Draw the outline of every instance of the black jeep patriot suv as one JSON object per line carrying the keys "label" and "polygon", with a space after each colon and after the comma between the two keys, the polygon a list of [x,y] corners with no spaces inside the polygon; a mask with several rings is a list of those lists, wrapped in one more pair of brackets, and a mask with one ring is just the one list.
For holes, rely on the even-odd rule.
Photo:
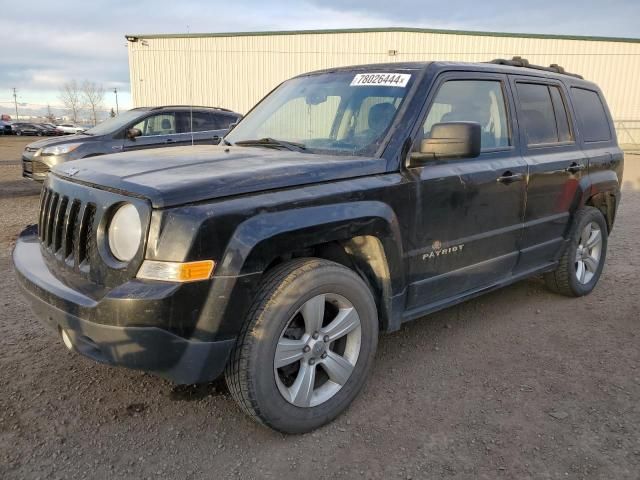
{"label": "black jeep patriot suv", "polygon": [[361,389],[372,366],[379,331],[397,331],[402,323],[536,274],[543,274],[550,289],[568,296],[588,295],[600,278],[620,196],[623,158],[605,101],[599,87],[557,67],[534,67],[518,59],[480,64],[434,62],[384,64],[337,68],[298,76],[281,84],[256,106],[218,145],[137,151],[56,166],[44,185],[38,224],[23,231],[12,254],[17,276],[36,312],[59,333],[67,347],[101,362],[149,371],[183,384],[210,381],[224,372],[230,391],[245,413],[282,432],[304,432],[328,422],[344,411]]}

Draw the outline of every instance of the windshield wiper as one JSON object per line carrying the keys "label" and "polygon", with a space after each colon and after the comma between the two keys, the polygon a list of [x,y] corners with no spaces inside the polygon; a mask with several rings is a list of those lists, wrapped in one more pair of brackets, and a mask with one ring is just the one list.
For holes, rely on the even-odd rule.
{"label": "windshield wiper", "polygon": [[252,146],[279,147],[283,147],[289,150],[294,151],[301,151],[306,150],[306,146],[302,143],[292,142],[267,137],[262,139],[246,140],[236,141],[233,145],[244,146]]}

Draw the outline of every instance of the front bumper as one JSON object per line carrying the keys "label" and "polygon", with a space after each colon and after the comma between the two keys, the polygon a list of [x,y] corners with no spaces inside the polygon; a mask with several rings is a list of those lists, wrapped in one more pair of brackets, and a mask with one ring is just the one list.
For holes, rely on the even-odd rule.
{"label": "front bumper", "polygon": [[[215,379],[223,372],[235,340],[201,341],[183,338],[164,329],[151,326],[120,326],[98,323],[87,319],[96,316],[105,317],[119,312],[110,311],[109,298],[97,301],[65,285],[50,272],[41,254],[39,240],[34,233],[27,230],[19,238],[13,253],[13,260],[19,283],[37,316],[59,333],[64,329],[77,352],[102,363],[147,371],[181,384],[201,383]],[[134,318],[148,306],[148,302],[138,297],[126,299],[129,316]],[[164,288],[164,296],[153,289],[154,302],[171,302],[172,289]]]}
{"label": "front bumper", "polygon": [[[34,152],[24,151],[22,155],[22,177],[38,181],[44,181],[46,178],[49,171],[52,166],[67,160],[67,159],[61,156],[49,156],[43,157],[41,156],[35,157]],[[42,161],[46,158],[46,162]]]}

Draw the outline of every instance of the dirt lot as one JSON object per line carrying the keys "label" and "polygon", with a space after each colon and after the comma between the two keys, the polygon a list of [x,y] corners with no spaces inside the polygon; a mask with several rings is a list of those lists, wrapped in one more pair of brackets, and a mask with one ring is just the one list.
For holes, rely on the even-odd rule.
{"label": "dirt lot", "polygon": [[52,333],[40,326],[18,292],[10,262],[11,245],[21,228],[36,219],[38,188],[20,178],[19,153],[25,140],[0,137],[0,414],[0,478],[311,478],[315,479],[352,478],[563,478],[640,479],[640,252],[636,246],[640,233],[640,155],[628,155],[624,198],[610,243],[607,264],[600,285],[589,298],[567,299],[547,292],[539,279],[528,280],[405,326],[401,331],[381,338],[375,369],[367,387],[348,412],[331,425],[304,436],[283,436],[252,423],[239,411],[222,382],[181,388],[147,374],[103,366],[68,352]]}

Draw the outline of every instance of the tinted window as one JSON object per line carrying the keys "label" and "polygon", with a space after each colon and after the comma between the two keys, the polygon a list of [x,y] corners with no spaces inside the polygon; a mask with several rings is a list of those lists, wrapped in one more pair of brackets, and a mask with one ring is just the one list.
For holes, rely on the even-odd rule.
{"label": "tinted window", "polygon": [[223,116],[218,114],[207,112],[203,112],[198,114],[199,115],[194,114],[193,119],[193,131],[202,131],[224,129],[227,125]]}
{"label": "tinted window", "polygon": [[611,139],[611,132],[609,124],[602,101],[596,92],[579,88],[572,88],[573,103],[579,120],[580,129],[584,138],[585,142],[607,141]]}
{"label": "tinted window", "polygon": [[[225,129],[236,120],[235,117],[224,114],[209,112],[195,111],[193,112],[179,112],[177,115],[178,129],[178,133],[199,132]],[[188,128],[193,119],[193,129]]]}
{"label": "tinted window", "polygon": [[435,123],[440,123],[462,121],[472,121],[480,124],[482,131],[482,150],[510,146],[510,138],[504,97],[500,81],[465,80],[452,80],[444,83],[440,88],[431,106],[423,127],[424,133],[424,138],[429,138],[431,129]]}
{"label": "tinted window", "polygon": [[144,119],[133,127],[141,130],[143,136],[169,135],[176,133],[175,117],[174,113],[163,113],[161,114],[153,115]]}
{"label": "tinted window", "polygon": [[558,131],[550,92],[547,85],[522,83],[518,83],[517,88],[520,106],[520,115],[527,140],[528,145],[537,144],[557,143],[559,140]]}
{"label": "tinted window", "polygon": [[559,89],[559,87],[549,86],[549,90],[552,98],[556,121],[556,125],[558,133],[558,140],[561,142],[573,141],[568,117],[566,107]]}

